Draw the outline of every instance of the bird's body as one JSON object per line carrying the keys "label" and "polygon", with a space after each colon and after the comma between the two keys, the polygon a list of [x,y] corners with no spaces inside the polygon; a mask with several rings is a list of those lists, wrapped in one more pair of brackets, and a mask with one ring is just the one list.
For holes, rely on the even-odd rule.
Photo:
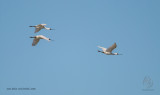
{"label": "bird's body", "polygon": [[48,41],[52,40],[51,39],[46,37],[42,35],[36,35],[38,36],[31,37],[29,38],[34,38],[32,45],[33,46],[34,46],[38,43],[40,39],[44,39]]}
{"label": "bird's body", "polygon": [[97,46],[103,50],[101,51],[97,51],[103,53],[107,55],[120,55],[117,53],[112,53],[112,52],[117,46],[115,42],[113,45],[108,48],[106,48],[99,46]]}
{"label": "bird's body", "polygon": [[53,29],[45,27],[46,24],[38,24],[40,25],[30,26],[28,27],[35,27],[35,32],[33,33],[36,33],[40,31],[41,29],[52,30],[53,30]]}

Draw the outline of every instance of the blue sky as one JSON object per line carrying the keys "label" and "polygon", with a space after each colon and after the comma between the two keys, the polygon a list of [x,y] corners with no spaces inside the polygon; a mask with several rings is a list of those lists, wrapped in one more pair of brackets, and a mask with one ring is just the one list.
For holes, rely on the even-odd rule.
{"label": "blue sky", "polygon": [[[159,37],[160,33],[159,25],[160,25],[160,0],[44,0],[0,0],[0,29],[1,33],[0,42],[1,43],[0,50],[0,94],[3,95],[147,95],[156,95],[160,94],[160,79],[159,75],[160,61],[159,57],[160,51]],[[109,56],[96,52],[99,50],[98,45],[102,46],[107,48],[115,42],[117,43],[117,47],[113,52],[124,54],[120,56]],[[57,31],[52,31],[42,30],[35,34],[33,29],[27,26],[40,24],[42,23],[46,23],[48,27],[55,28]],[[44,40],[40,41],[37,46],[32,47],[32,39],[28,37],[37,35],[43,35],[52,39],[55,41],[48,42]],[[152,88],[155,91],[144,91],[143,81],[145,76],[149,76],[152,80],[154,84]],[[36,88],[36,90],[5,90],[8,88]]]}

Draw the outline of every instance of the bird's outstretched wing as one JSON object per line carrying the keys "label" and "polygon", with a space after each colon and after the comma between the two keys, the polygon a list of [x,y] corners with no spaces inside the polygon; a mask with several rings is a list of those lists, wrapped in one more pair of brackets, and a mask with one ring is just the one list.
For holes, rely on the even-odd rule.
{"label": "bird's outstretched wing", "polygon": [[35,29],[35,33],[39,32],[41,29],[45,28],[45,25],[47,24],[38,24],[40,25],[36,25]]}
{"label": "bird's outstretched wing", "polygon": [[39,27],[35,27],[35,32],[33,33],[36,33],[40,31],[42,29]]}
{"label": "bird's outstretched wing", "polygon": [[46,24],[38,24],[42,26],[48,25]]}
{"label": "bird's outstretched wing", "polygon": [[117,46],[115,42],[114,44],[107,49],[106,52],[112,52]]}
{"label": "bird's outstretched wing", "polygon": [[103,52],[106,52],[107,49],[103,47],[99,46],[97,46],[103,50]]}
{"label": "bird's outstretched wing", "polygon": [[38,43],[40,39],[34,38],[32,45],[33,46],[34,46]]}

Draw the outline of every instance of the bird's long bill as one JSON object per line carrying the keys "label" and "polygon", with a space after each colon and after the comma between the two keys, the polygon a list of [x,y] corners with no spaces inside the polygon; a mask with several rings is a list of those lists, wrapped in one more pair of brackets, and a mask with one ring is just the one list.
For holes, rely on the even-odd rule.
{"label": "bird's long bill", "polygon": [[55,31],[57,29],[52,29],[52,28],[49,30],[54,30]]}
{"label": "bird's long bill", "polygon": [[124,55],[122,54],[117,54],[120,55]]}

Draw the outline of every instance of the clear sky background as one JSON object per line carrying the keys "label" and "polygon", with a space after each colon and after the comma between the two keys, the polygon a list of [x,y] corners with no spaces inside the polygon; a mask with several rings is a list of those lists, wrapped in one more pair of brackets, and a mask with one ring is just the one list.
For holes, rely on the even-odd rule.
{"label": "clear sky background", "polygon": [[[1,32],[0,42],[0,95],[160,95],[160,27],[160,0],[0,0],[0,34]],[[109,56],[97,52],[97,50],[101,50],[97,47],[99,45],[107,48],[115,42],[117,43],[117,48],[112,52],[117,52],[123,54],[118,56]],[[57,31],[52,31],[42,30],[38,33],[34,33],[34,29],[27,26],[40,24],[42,23],[46,23],[48,27],[55,28]],[[35,47],[32,47],[32,41],[34,40],[28,37],[37,35],[43,35],[54,40],[54,41],[49,42],[45,40],[41,40]],[[145,76],[150,76],[154,84],[151,89],[155,89],[152,91],[144,91],[143,81]],[[7,88],[36,88],[36,90],[7,90]]]}

